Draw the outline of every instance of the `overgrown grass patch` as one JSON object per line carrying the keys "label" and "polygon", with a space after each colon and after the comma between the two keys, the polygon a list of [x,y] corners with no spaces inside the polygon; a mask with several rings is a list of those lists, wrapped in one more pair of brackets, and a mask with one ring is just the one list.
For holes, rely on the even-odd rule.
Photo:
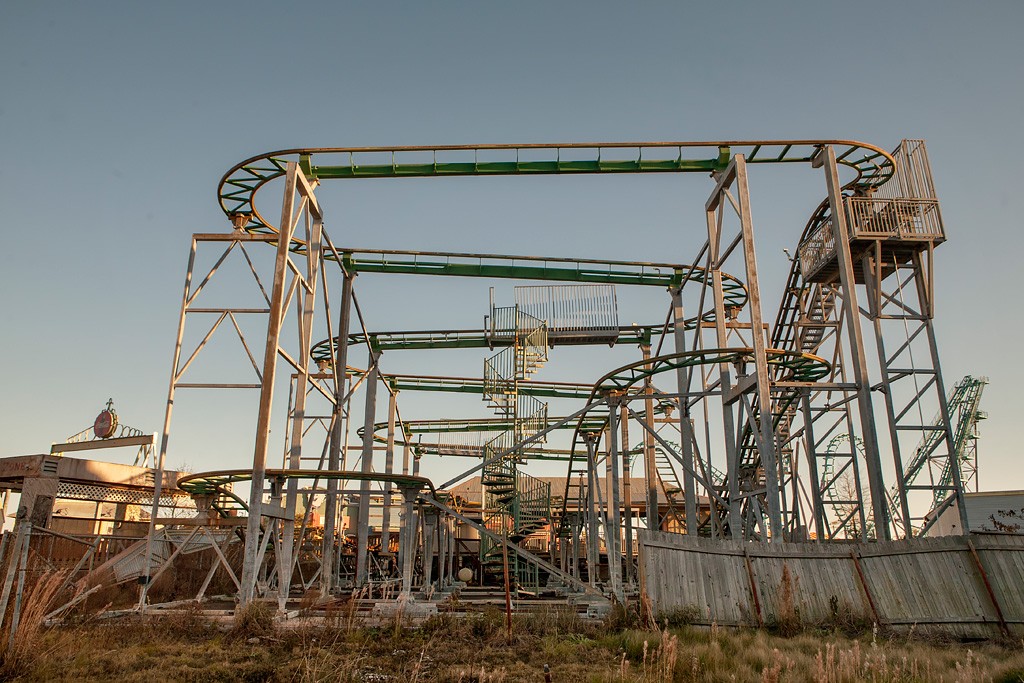
{"label": "overgrown grass patch", "polygon": [[419,628],[352,628],[345,624],[284,628],[266,620],[266,614],[246,615],[225,632],[194,611],[161,618],[87,623],[39,632],[34,650],[47,655],[33,659],[6,678],[30,681],[239,681],[358,681],[416,683],[423,681],[544,681],[544,664],[549,666],[552,681],[801,681],[1000,681],[1024,683],[1024,644],[936,642],[903,636],[887,638],[870,631],[851,638],[838,629],[807,629],[787,638],[763,630],[684,626],[655,629],[632,628],[589,622],[566,610],[515,615],[510,639],[504,615],[499,609],[477,614],[440,614]]}

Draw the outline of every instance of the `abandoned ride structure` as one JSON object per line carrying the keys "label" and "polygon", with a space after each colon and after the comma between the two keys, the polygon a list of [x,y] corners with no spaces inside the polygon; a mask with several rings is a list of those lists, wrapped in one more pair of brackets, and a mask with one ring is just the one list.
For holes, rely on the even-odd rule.
{"label": "abandoned ride structure", "polygon": [[[644,541],[665,535],[733,548],[799,544],[845,548],[928,537],[946,510],[958,511],[977,468],[974,442],[983,380],[969,377],[950,387],[943,381],[934,329],[933,252],[947,240],[923,140],[903,140],[894,151],[842,139],[430,147],[298,149],[262,154],[238,164],[222,178],[218,192],[229,230],[192,235],[162,432],[115,434],[107,421],[30,462],[0,461],[2,485],[23,495],[16,531],[5,536],[7,567],[2,610],[21,593],[29,550],[73,566],[79,586],[134,585],[138,611],[161,609],[150,590],[189,558],[200,575],[166,602],[273,600],[285,614],[313,590],[326,603],[342,594],[430,610],[453,593],[489,595],[568,601],[595,612],[645,591]],[[315,188],[326,181],[457,176],[690,173],[707,183],[706,238],[675,263],[365,249],[327,232]],[[520,282],[506,306],[492,298],[479,329],[368,330],[359,304],[357,276],[384,277],[391,274]],[[820,172],[823,199],[793,236],[788,278],[781,293],[763,292],[759,280],[747,169],[770,164],[805,164]],[[173,410],[200,390],[257,394],[252,458],[229,470],[169,472]],[[544,381],[541,370],[553,349],[565,354],[586,345],[630,348],[634,360],[569,382]],[[388,360],[408,350],[470,349],[486,356],[482,366],[456,377],[389,371]],[[117,505],[121,543],[103,540],[103,528],[58,526],[53,502],[65,498]],[[400,397],[414,392],[478,395],[482,414],[423,419],[400,412]],[[216,332],[238,335],[237,355],[252,371],[244,380],[222,381],[198,364]],[[69,464],[69,451],[117,443],[148,448],[142,461],[117,472]],[[262,303],[211,303],[203,296],[235,259]],[[665,318],[623,325],[617,306],[621,287],[664,298]],[[437,455],[465,463],[456,476],[433,475]],[[284,426],[283,458],[272,456],[271,428]],[[259,191],[282,204],[280,213],[256,205]]]}

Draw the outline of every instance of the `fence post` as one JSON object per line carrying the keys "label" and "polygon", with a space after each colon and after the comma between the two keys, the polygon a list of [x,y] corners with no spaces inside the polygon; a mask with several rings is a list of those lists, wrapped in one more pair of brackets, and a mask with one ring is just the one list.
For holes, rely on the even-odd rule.
{"label": "fence post", "polygon": [[23,594],[26,577],[29,550],[31,541],[32,526],[27,520],[23,520],[24,526],[22,542],[17,560],[12,556],[12,561],[18,561],[18,578],[15,599],[11,621],[8,647],[13,647],[17,630],[19,625]]}
{"label": "fence post", "polygon": [[763,628],[764,625],[760,602],[748,549],[744,547],[744,555],[745,565],[747,570],[749,582],[756,613],[759,628]]}
{"label": "fence post", "polygon": [[998,601],[972,540],[968,536],[967,544],[975,565],[982,580],[999,621],[1001,629],[1006,637],[1010,638],[1010,632],[1004,617]]}
{"label": "fence post", "polygon": [[875,621],[878,625],[883,625],[873,599],[872,595],[870,591],[856,550],[851,550],[850,555],[855,567],[857,574]]}

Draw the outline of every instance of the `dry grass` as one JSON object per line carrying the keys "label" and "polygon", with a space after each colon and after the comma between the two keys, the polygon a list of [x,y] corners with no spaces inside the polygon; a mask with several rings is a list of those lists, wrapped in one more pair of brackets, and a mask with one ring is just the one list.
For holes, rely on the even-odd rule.
{"label": "dry grass", "polygon": [[1024,644],[930,642],[905,638],[883,639],[870,632],[853,639],[836,630],[783,637],[763,631],[683,627],[646,630],[591,623],[564,609],[515,616],[510,644],[501,609],[478,614],[443,613],[415,629],[392,624],[379,628],[351,627],[344,615],[332,625],[288,630],[268,624],[264,614],[245,614],[228,633],[217,629],[194,610],[158,619],[98,622],[39,633],[37,648],[50,654],[33,660],[19,673],[25,681],[205,681],[357,681],[417,683],[424,681],[544,681],[544,665],[550,665],[551,681],[728,681],[769,683],[785,681],[843,683],[850,681],[1024,681]]}
{"label": "dry grass", "polygon": [[271,636],[274,631],[274,620],[277,610],[276,604],[271,604],[267,602],[253,602],[235,611],[234,622],[227,634],[230,640],[247,640],[251,638],[257,638]]}
{"label": "dry grass", "polygon": [[34,658],[40,655],[39,647],[46,615],[54,608],[63,589],[68,572],[48,572],[42,575],[25,591],[20,613],[18,628],[11,638],[10,625],[2,632],[3,648],[0,658],[0,675],[10,677],[26,669]]}

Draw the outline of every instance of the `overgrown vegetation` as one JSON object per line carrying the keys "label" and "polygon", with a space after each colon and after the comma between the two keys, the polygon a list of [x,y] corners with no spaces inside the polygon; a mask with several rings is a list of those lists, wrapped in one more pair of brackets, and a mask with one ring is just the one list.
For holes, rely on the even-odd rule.
{"label": "overgrown vegetation", "polygon": [[[232,625],[216,625],[193,608],[160,618],[96,621],[36,632],[4,670],[5,680],[44,681],[360,681],[412,683],[422,681],[544,681],[544,666],[549,665],[551,681],[826,681],[1024,681],[1024,642],[967,644],[898,637],[883,638],[872,628],[855,638],[819,625],[787,637],[763,631],[686,626],[673,619],[659,628],[641,624],[638,610],[622,610],[605,624],[588,621],[563,608],[514,615],[511,639],[501,609],[472,614],[444,612],[413,629],[400,612],[392,622],[375,628],[359,627],[344,612],[326,622],[273,624],[267,605],[249,607]],[[695,608],[679,618],[700,616]]]}
{"label": "overgrown vegetation", "polygon": [[574,609],[551,607],[514,615],[510,632],[504,612],[496,607],[477,613],[463,613],[457,599],[442,604],[440,613],[417,626],[410,624],[404,602],[376,627],[362,627],[354,599],[331,610],[326,617],[313,617],[317,596],[311,593],[301,606],[299,620],[276,622],[276,603],[254,602],[228,622],[208,619],[194,603],[160,617],[107,619],[83,618],[58,628],[45,628],[46,617],[68,600],[66,573],[45,573],[27,589],[16,636],[0,633],[0,680],[49,681],[359,681],[411,683],[421,681],[758,681],[762,683],[784,681],[965,681],[1024,682],[1024,642],[966,644],[883,634],[868,619],[834,599],[830,620],[808,625],[795,604],[799,585],[785,566],[779,587],[777,615],[762,630],[721,628],[695,604],[655,616],[647,601],[614,608],[603,623],[581,618]]}

